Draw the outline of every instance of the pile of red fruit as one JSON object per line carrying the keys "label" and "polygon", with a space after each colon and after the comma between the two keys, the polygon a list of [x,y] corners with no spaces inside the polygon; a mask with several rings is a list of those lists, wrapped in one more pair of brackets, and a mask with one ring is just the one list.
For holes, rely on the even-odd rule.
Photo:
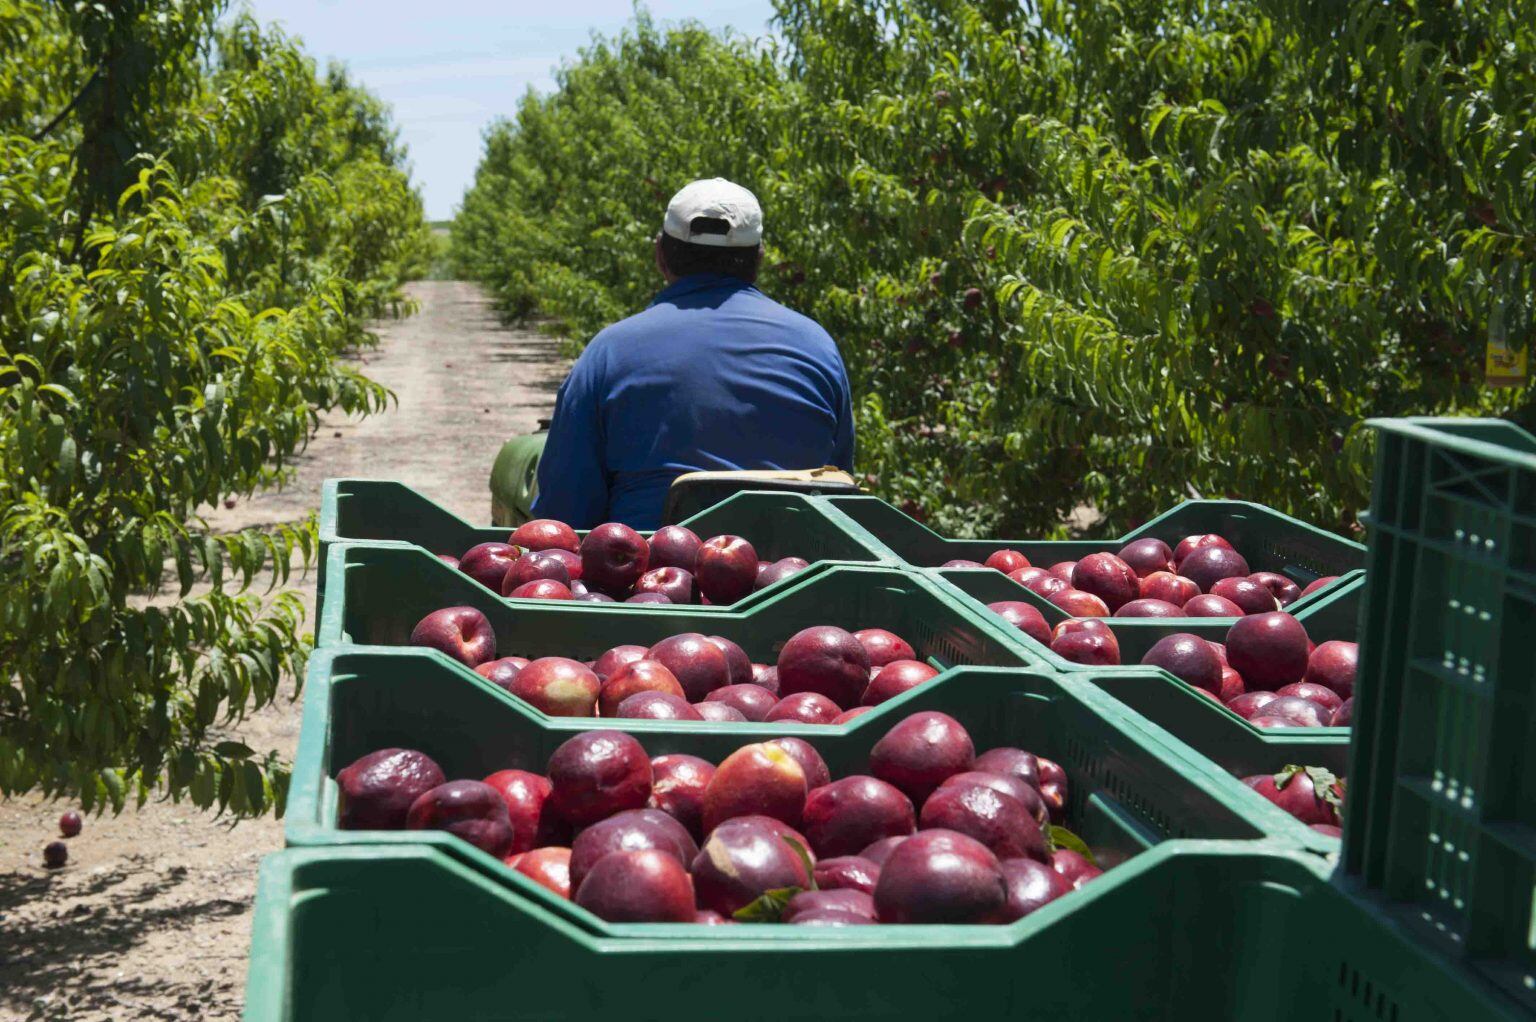
{"label": "pile of red fruit", "polygon": [[[1352,719],[1352,697],[1358,664],[1358,643],[1333,639],[1314,646],[1303,624],[1289,613],[1276,611],[1242,618],[1231,626],[1221,644],[1190,633],[1175,633],[1161,638],[1142,658],[1140,663],[1161,668],[1261,728],[1348,726]],[[1064,620],[1050,634],[1049,648],[1067,660],[1093,666],[1112,666],[1121,664],[1118,641],[1110,627],[1100,618]]]}
{"label": "pile of red fruit", "polygon": [[827,765],[810,743],[786,737],[739,748],[717,766],[685,753],[650,758],[635,737],[615,730],[589,731],[564,742],[551,756],[544,775],[505,769],[480,780],[447,781],[439,766],[422,752],[392,748],[366,755],[339,772],[340,826],[349,829],[437,829],[453,833],[607,921],[728,923],[745,920],[840,926],[880,923],[1011,923],[1102,873],[1077,839],[1052,823],[1064,814],[1068,784],[1060,765],[1017,748],[995,748],[977,756],[970,736],[958,721],[940,712],[921,712],[900,721],[871,749],[867,774],[832,780]]}
{"label": "pile of red fruit", "polygon": [[536,659],[498,655],[495,632],[485,615],[473,607],[450,607],[428,614],[412,629],[411,644],[440,650],[551,716],[840,724],[937,676],[939,670],[918,660],[912,645],[888,630],[873,628],[851,633],[834,626],[815,626],[801,630],[785,642],[774,665],[753,663],[739,645],[725,637],[688,633],[671,636],[651,646],[619,645],[589,663],[555,655]]}
{"label": "pile of red fruit", "polygon": [[1341,820],[1344,805],[1345,781],[1325,769],[1309,766],[1287,765],[1279,773],[1255,775],[1243,778],[1244,783],[1315,831],[1335,837],[1342,837]]}
{"label": "pile of red fruit", "polygon": [[1318,578],[1303,589],[1285,575],[1273,572],[1250,572],[1248,563],[1226,538],[1213,534],[1186,536],[1173,549],[1160,539],[1142,538],[1125,545],[1117,554],[1093,553],[1077,561],[1063,561],[1045,568],[1032,566],[1025,554],[1009,549],[995,551],[984,563],[968,560],[949,560],[942,567],[995,568],[1056,606],[1075,617],[1099,616],[1169,618],[1182,617],[1235,617],[1275,611],[1335,580],[1336,576]]}
{"label": "pile of red fruit", "polygon": [[683,526],[667,526],[655,532],[649,540],[624,524],[607,523],[594,528],[582,539],[565,523],[542,518],[520,525],[505,542],[480,543],[458,557],[439,553],[442,560],[504,596],[518,598],[672,604],[729,604],[809,567],[807,560],[791,556],[774,562],[759,561],[752,544],[738,536],[722,535],[703,540]]}

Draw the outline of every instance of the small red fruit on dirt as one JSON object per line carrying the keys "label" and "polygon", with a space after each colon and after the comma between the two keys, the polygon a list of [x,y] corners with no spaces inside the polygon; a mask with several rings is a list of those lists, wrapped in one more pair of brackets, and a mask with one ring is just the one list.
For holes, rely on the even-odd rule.
{"label": "small red fruit on dirt", "polygon": [[47,844],[43,851],[43,859],[45,867],[49,869],[59,869],[68,863],[68,847],[63,841],[55,840]]}
{"label": "small red fruit on dirt", "polygon": [[488,619],[480,610],[467,606],[457,606],[437,610],[423,617],[414,627],[409,638],[409,644],[438,650],[471,668],[496,658],[496,637]]}
{"label": "small red fruit on dirt", "polygon": [[575,826],[585,826],[622,810],[644,807],[651,793],[652,779],[650,761],[640,743],[632,735],[612,730],[595,730],[576,735],[558,747],[550,759],[546,774],[552,785],[550,800],[555,812]]}
{"label": "small red fruit on dirt", "polygon": [[78,835],[81,831],[83,823],[80,813],[74,810],[68,810],[60,816],[58,823],[61,834],[66,838],[72,838]]}

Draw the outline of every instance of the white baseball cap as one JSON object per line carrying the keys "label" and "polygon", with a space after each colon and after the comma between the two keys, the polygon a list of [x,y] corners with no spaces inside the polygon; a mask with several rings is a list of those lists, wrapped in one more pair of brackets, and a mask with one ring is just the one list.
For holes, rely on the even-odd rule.
{"label": "white baseball cap", "polygon": [[762,211],[757,199],[749,190],[722,178],[696,180],[686,185],[671,198],[666,211],[662,229],[665,234],[683,242],[720,247],[754,247],[762,242]]}

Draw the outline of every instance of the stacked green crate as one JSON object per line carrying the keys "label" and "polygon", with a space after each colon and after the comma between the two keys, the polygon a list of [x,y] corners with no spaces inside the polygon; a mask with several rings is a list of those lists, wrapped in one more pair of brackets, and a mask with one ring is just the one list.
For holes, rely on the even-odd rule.
{"label": "stacked green crate", "polygon": [[1352,773],[1343,862],[1344,880],[1423,940],[1483,973],[1529,1009],[1536,1009],[1536,805],[1536,714],[1536,438],[1511,424],[1494,420],[1379,420],[1375,485],[1367,523],[1371,541]]}

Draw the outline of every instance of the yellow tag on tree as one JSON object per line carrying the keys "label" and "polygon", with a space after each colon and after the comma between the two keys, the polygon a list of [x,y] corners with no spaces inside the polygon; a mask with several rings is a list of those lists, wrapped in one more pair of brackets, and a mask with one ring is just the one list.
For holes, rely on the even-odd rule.
{"label": "yellow tag on tree", "polygon": [[1485,380],[1488,385],[1496,387],[1515,387],[1524,385],[1528,378],[1528,348],[1514,350],[1505,342],[1491,338],[1488,342],[1485,361]]}

